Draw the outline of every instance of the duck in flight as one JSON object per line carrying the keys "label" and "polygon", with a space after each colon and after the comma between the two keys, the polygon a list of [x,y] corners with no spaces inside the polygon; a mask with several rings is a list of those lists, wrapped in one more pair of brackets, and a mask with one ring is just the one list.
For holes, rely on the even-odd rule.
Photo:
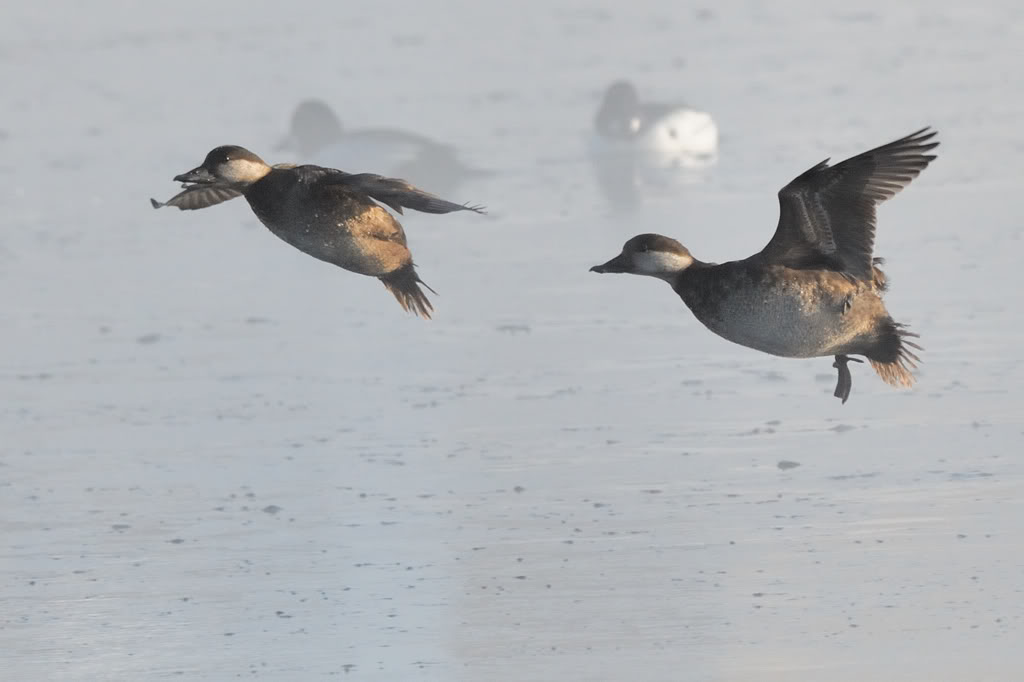
{"label": "duck in flight", "polygon": [[433,308],[421,286],[437,294],[419,278],[402,226],[381,204],[388,206],[401,215],[406,208],[428,213],[440,214],[465,210],[482,213],[482,207],[453,203],[423,191],[402,180],[368,173],[353,174],[321,166],[281,164],[270,166],[253,153],[239,146],[222,146],[209,151],[202,165],[173,178],[185,188],[166,202],[151,201],[153,207],[174,206],[182,210],[195,210],[209,207],[243,195],[260,221],[274,234],[308,255],[350,271],[378,278],[395,297],[404,310],[429,320]]}
{"label": "duck in flight", "polygon": [[828,158],[795,178],[779,192],[780,216],[775,234],[762,251],[745,259],[718,264],[701,262],[675,239],[655,234],[641,234],[627,241],[619,255],[590,271],[644,275],[666,280],[704,326],[731,342],[778,356],[800,358],[833,356],[839,377],[834,395],[846,403],[852,384],[848,361],[863,362],[849,355],[864,355],[881,378],[891,386],[912,386],[920,346],[909,339],[919,336],[893,320],[881,299],[888,283],[873,253],[877,206],[903,189],[936,157],[928,153],[938,146],[934,132],[927,128],[829,167]]}

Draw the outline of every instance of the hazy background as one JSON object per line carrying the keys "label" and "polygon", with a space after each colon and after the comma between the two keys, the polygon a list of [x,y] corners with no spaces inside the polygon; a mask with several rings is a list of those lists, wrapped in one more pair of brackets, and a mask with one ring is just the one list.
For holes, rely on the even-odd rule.
{"label": "hazy background", "polygon": [[[773,681],[1013,680],[1024,676],[1024,482],[1021,348],[1024,8],[1019,2],[484,2],[436,3],[7,3],[0,19],[0,363],[0,678],[7,680],[259,679]],[[838,160],[928,125],[940,130],[939,160],[881,212],[877,253],[888,258],[890,312],[922,335],[924,364],[914,391],[895,391],[858,364],[850,403],[839,405],[830,359],[784,361],[728,344],[701,327],[668,288],[654,280],[588,274],[638,231],[676,236],[706,261],[744,257],[764,246],[777,222],[776,190],[828,155]],[[178,189],[171,180],[220,144],[242,144],[272,161],[294,106],[305,97],[322,97],[353,127],[394,125],[454,144],[466,160],[498,172],[446,198],[488,205],[491,215],[409,216],[403,219],[423,279],[438,291],[433,322],[407,317],[378,282],[317,262],[269,235],[241,200],[194,214],[149,208]],[[645,98],[687,101],[714,114],[723,134],[719,163],[675,187],[643,191],[630,211],[617,209],[596,183],[585,145],[602,89],[618,76],[634,79]]]}

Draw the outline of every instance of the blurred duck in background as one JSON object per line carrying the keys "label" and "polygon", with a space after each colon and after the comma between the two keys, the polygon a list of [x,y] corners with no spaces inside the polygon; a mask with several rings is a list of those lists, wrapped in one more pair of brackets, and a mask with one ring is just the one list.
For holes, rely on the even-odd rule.
{"label": "blurred duck in background", "polygon": [[594,129],[590,146],[590,157],[602,191],[614,207],[629,208],[639,203],[640,187],[663,188],[689,184],[700,179],[700,171],[716,162],[719,139],[718,128],[710,114],[685,105],[654,102],[642,102],[635,86],[627,80],[617,80],[606,89],[594,121]]}
{"label": "blurred duck in background", "polygon": [[293,153],[301,163],[314,163],[327,167],[352,167],[373,168],[388,176],[401,178],[437,194],[450,194],[467,180],[493,175],[491,171],[475,168],[462,162],[453,146],[441,143],[416,133],[392,128],[373,128],[345,130],[335,112],[322,100],[308,99],[298,105],[292,116],[289,134],[275,146],[275,150]]}
{"label": "blurred duck in background", "polygon": [[620,80],[609,85],[595,119],[596,135],[611,147],[617,147],[663,158],[671,165],[703,162],[716,154],[718,147],[718,129],[710,114],[684,105],[649,102],[641,102],[635,86],[627,80]]}

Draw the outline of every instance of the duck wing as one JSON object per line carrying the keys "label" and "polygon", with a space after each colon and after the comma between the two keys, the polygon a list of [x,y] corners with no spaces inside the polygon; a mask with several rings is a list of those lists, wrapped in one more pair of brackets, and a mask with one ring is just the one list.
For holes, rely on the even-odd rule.
{"label": "duck wing", "polygon": [[364,193],[377,201],[390,207],[399,214],[403,214],[403,207],[426,213],[441,214],[465,210],[484,214],[484,207],[451,202],[424,191],[401,179],[384,177],[380,175],[368,173],[353,174],[335,169],[319,169],[324,171],[316,181],[332,185],[340,185]]}
{"label": "duck wing", "polygon": [[872,256],[876,225],[876,206],[903,190],[936,156],[926,153],[939,145],[930,141],[937,133],[926,127],[898,140],[852,157],[834,166],[829,166],[827,159],[798,176],[779,192],[780,216],[775,235],[759,255],[770,262],[796,268],[826,266],[861,280],[872,279]]}
{"label": "duck wing", "polygon": [[166,206],[173,206],[183,210],[193,210],[206,208],[224,202],[242,195],[240,191],[226,187],[214,185],[189,185],[182,191],[165,202],[160,202],[154,199],[150,199],[153,208],[160,208]]}

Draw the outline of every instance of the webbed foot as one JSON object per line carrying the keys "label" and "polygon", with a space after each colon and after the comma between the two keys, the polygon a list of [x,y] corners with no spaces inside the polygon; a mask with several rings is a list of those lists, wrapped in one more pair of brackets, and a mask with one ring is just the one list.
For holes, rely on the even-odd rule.
{"label": "webbed foot", "polygon": [[838,379],[836,388],[834,392],[834,396],[840,398],[844,405],[850,394],[852,386],[852,377],[848,367],[848,362],[852,361],[862,363],[862,360],[844,355],[836,355],[833,367],[838,369]]}

